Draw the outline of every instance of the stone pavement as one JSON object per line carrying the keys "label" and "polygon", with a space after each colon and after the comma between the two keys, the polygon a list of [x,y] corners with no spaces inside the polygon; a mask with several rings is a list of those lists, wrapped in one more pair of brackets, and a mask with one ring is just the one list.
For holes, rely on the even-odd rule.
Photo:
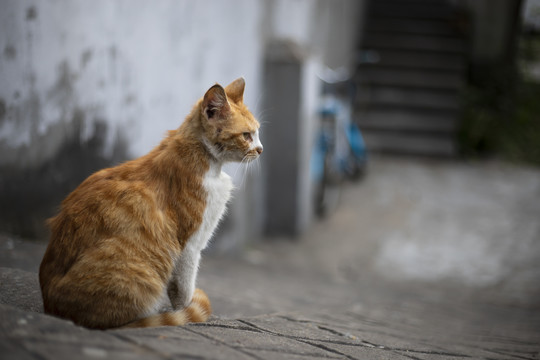
{"label": "stone pavement", "polygon": [[0,359],[123,359],[311,359],[316,358],[367,359],[540,359],[540,189],[540,171],[497,163],[472,164],[379,158],[372,161],[368,176],[362,183],[344,188],[340,205],[331,217],[316,224],[298,241],[278,239],[258,243],[240,254],[226,255],[211,252],[203,258],[198,285],[210,295],[215,313],[210,322],[179,327],[104,331],[91,331],[42,313],[36,270],[45,246],[41,243],[22,241],[6,235],[0,237]]}

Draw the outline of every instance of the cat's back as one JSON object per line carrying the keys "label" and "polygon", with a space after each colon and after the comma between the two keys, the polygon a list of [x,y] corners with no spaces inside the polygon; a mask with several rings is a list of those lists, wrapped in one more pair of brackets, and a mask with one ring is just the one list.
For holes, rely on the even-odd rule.
{"label": "cat's back", "polygon": [[[155,202],[153,195],[144,182],[133,176],[133,164],[126,163],[115,167],[101,170],[91,175],[64,199],[61,205],[59,214],[49,221],[52,239],[56,238],[65,228],[66,222],[73,222],[77,224],[80,231],[91,230],[87,227],[102,227],[104,231],[110,223],[121,226],[122,220],[131,222],[133,216],[142,215],[143,210],[149,211]],[[54,226],[61,222],[64,226]]]}
{"label": "cat's back", "polygon": [[[138,237],[150,235],[165,237],[164,230],[168,228],[162,213],[156,203],[155,195],[149,184],[141,179],[137,172],[137,163],[132,161],[117,166],[98,171],[90,176],[65,198],[61,205],[59,213],[49,220],[51,235],[49,245],[42,263],[43,269],[53,263],[64,271],[68,269],[72,263],[91,248],[97,248],[102,247],[104,242],[111,238],[123,238],[125,242],[130,241],[133,248]],[[170,228],[166,236],[171,237],[172,232]]]}

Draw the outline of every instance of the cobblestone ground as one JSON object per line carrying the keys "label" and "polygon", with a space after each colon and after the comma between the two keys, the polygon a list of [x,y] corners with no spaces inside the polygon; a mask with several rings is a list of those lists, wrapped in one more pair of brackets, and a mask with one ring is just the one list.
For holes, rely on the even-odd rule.
{"label": "cobblestone ground", "polygon": [[42,313],[36,269],[44,249],[43,244],[18,240],[6,235],[0,237],[0,359],[123,359],[310,359],[314,358],[371,359],[540,359],[540,261],[538,220],[540,216],[540,173],[534,170],[497,164],[438,163],[389,159],[375,159],[365,180],[357,186],[344,188],[340,205],[331,217],[315,225],[298,241],[279,239],[260,243],[235,256],[210,253],[203,259],[198,285],[210,294],[215,314],[210,322],[179,327],[102,331],[91,331]]}

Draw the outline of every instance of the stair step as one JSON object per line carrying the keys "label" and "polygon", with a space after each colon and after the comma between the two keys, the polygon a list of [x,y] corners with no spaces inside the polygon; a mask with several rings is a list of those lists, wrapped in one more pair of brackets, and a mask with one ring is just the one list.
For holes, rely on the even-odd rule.
{"label": "stair step", "polygon": [[414,50],[445,53],[456,54],[463,54],[465,50],[465,44],[462,38],[456,37],[427,36],[423,35],[403,34],[369,33],[365,36],[363,47],[365,48],[380,49],[403,50]]}
{"label": "stair step", "polygon": [[464,57],[460,54],[455,54],[411,51],[405,50],[397,50],[383,49],[381,50],[361,50],[358,55],[359,63],[364,67],[374,67],[378,66],[391,67],[401,67],[413,69],[418,69],[437,70],[463,72],[465,65]]}
{"label": "stair step", "polygon": [[454,8],[449,4],[442,2],[429,2],[401,1],[379,1],[381,0],[373,2],[369,10],[370,14],[373,16],[395,18],[422,19],[451,19],[454,15]]}
{"label": "stair step", "polygon": [[459,97],[457,91],[434,90],[430,90],[419,88],[405,88],[386,86],[373,86],[369,87],[363,87],[358,93],[356,100],[358,105],[363,105],[370,104],[374,106],[378,106],[409,108],[418,108],[457,111],[459,108]]}
{"label": "stair step", "polygon": [[359,71],[355,77],[358,84],[363,85],[381,85],[407,87],[416,87],[432,89],[440,89],[457,90],[461,87],[463,80],[461,74],[454,72],[429,71],[402,69],[379,67],[372,67],[364,69],[359,66]]}
{"label": "stair step", "polygon": [[370,108],[356,112],[356,121],[362,131],[377,130],[416,131],[424,133],[454,133],[457,128],[457,112],[447,112],[424,110],[411,110],[380,108]]}
{"label": "stair step", "polygon": [[358,54],[358,65],[355,79],[360,88],[355,102],[355,118],[361,130],[369,151],[408,154],[442,156],[454,156],[458,152],[455,138],[460,108],[459,91],[464,81],[466,43],[457,27],[457,13],[452,3],[446,0],[372,0],[368,9],[368,17],[362,47]]}
{"label": "stair step", "polygon": [[453,136],[438,136],[418,134],[414,134],[395,132],[379,131],[363,130],[362,134],[365,141],[367,150],[370,152],[393,153],[419,155],[442,156],[448,157],[457,155],[457,147]]}
{"label": "stair step", "polygon": [[393,33],[397,32],[405,34],[412,34],[437,36],[456,36],[458,34],[454,28],[452,23],[447,20],[413,19],[385,18],[383,17],[370,17],[367,22],[366,32],[388,32]]}

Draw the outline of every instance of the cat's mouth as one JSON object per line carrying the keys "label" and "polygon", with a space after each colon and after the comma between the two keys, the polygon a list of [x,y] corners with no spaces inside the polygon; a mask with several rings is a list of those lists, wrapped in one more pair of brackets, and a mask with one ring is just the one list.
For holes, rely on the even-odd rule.
{"label": "cat's mouth", "polygon": [[250,162],[255,160],[259,158],[263,151],[263,149],[262,145],[260,145],[247,151],[242,160],[242,162]]}
{"label": "cat's mouth", "polygon": [[242,160],[242,162],[250,162],[255,160],[259,158],[259,155],[257,154],[246,154]]}
{"label": "cat's mouth", "polygon": [[250,162],[255,160],[259,158],[260,154],[261,152],[262,154],[262,150],[259,152],[255,150],[252,150],[245,154],[242,160],[242,162]]}

